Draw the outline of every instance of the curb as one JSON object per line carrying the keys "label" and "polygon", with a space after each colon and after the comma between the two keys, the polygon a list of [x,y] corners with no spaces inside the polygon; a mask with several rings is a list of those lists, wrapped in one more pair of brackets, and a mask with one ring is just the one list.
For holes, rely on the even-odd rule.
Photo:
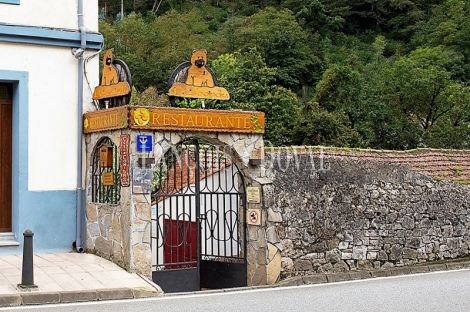
{"label": "curb", "polygon": [[462,269],[470,269],[470,261],[462,261],[460,262],[453,262],[434,264],[418,265],[379,270],[371,271],[354,271],[334,273],[319,273],[312,275],[305,275],[288,278],[270,286],[272,287],[283,287],[304,285],[339,282],[380,277],[387,277],[405,275],[423,273],[428,273],[440,271],[446,271]]}
{"label": "curb", "polygon": [[126,299],[134,299],[156,297],[162,295],[158,291],[148,288],[115,288],[113,289],[101,289],[93,290],[71,291],[49,292],[26,292],[15,294],[0,295],[0,307],[11,307],[25,305],[40,305],[49,304],[68,303],[94,301]]}
{"label": "curb", "polygon": [[309,275],[298,276],[287,278],[272,285],[246,286],[247,287],[230,288],[196,291],[191,292],[167,293],[169,294],[163,293],[162,296],[173,296],[206,293],[216,293],[238,291],[242,290],[259,289],[296,286],[330,283],[359,280],[364,279],[370,279],[378,277],[389,277],[407,275],[422,273],[430,273],[440,271],[446,271],[462,269],[470,269],[470,261],[462,261],[460,262],[454,262],[430,264],[398,267],[387,269],[372,271],[363,270],[334,273],[320,273]]}

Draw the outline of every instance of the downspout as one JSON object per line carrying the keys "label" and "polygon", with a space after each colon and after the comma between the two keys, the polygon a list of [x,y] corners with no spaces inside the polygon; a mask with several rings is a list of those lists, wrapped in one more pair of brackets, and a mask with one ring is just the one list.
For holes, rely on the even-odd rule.
{"label": "downspout", "polygon": [[82,206],[83,187],[82,174],[82,156],[83,124],[82,120],[83,110],[83,96],[84,74],[84,62],[83,53],[86,48],[86,32],[83,19],[83,0],[78,0],[78,28],[80,32],[80,47],[81,53],[76,54],[78,61],[78,111],[77,115],[78,119],[77,138],[77,178],[76,201],[76,239],[75,244],[77,252],[81,253],[85,250],[82,246],[82,213],[83,215]]}

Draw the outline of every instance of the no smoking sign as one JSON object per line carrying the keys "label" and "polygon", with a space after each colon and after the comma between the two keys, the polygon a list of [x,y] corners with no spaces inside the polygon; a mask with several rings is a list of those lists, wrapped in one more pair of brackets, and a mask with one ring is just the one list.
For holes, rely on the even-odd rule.
{"label": "no smoking sign", "polygon": [[261,223],[261,213],[260,209],[248,209],[247,212],[247,223],[250,225],[260,225]]}

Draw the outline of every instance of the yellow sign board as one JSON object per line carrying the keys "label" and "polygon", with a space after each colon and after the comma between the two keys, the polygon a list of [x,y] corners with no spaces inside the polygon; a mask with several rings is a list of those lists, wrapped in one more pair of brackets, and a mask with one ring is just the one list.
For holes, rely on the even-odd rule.
{"label": "yellow sign board", "polygon": [[117,83],[112,85],[104,86],[97,86],[94,91],[93,95],[93,99],[96,100],[104,99],[113,97],[122,96],[128,95],[131,91],[129,84],[126,82],[119,82]]}
{"label": "yellow sign board", "polygon": [[183,108],[157,107],[121,106],[119,107],[101,110],[84,114],[83,128],[85,133],[97,132],[107,130],[128,128],[135,129],[178,131],[196,131],[219,132],[250,133],[257,133],[261,134],[265,132],[265,116],[263,112],[241,111],[215,110],[189,109]]}
{"label": "yellow sign board", "polygon": [[114,184],[114,173],[112,172],[104,172],[102,175],[102,181],[104,186],[113,186]]}
{"label": "yellow sign board", "polygon": [[247,198],[247,202],[252,203],[260,203],[260,188],[258,187],[247,187],[246,192]]}
{"label": "yellow sign board", "polygon": [[83,125],[83,129],[84,133],[96,132],[106,130],[126,128],[128,125],[128,107],[126,106],[119,107],[92,112],[84,114]]}
{"label": "yellow sign board", "polygon": [[263,112],[235,111],[209,110],[159,107],[136,107],[131,110],[131,122],[130,127],[136,129],[174,130],[187,131],[231,132],[252,133],[264,133],[265,129],[265,117]]}

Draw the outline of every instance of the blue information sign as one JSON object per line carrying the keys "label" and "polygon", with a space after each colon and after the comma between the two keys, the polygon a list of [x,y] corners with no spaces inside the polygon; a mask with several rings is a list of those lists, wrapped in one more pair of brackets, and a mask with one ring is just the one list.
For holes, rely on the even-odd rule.
{"label": "blue information sign", "polygon": [[153,145],[152,142],[153,140],[152,135],[137,135],[136,139],[137,151],[138,152],[151,152],[152,150]]}

